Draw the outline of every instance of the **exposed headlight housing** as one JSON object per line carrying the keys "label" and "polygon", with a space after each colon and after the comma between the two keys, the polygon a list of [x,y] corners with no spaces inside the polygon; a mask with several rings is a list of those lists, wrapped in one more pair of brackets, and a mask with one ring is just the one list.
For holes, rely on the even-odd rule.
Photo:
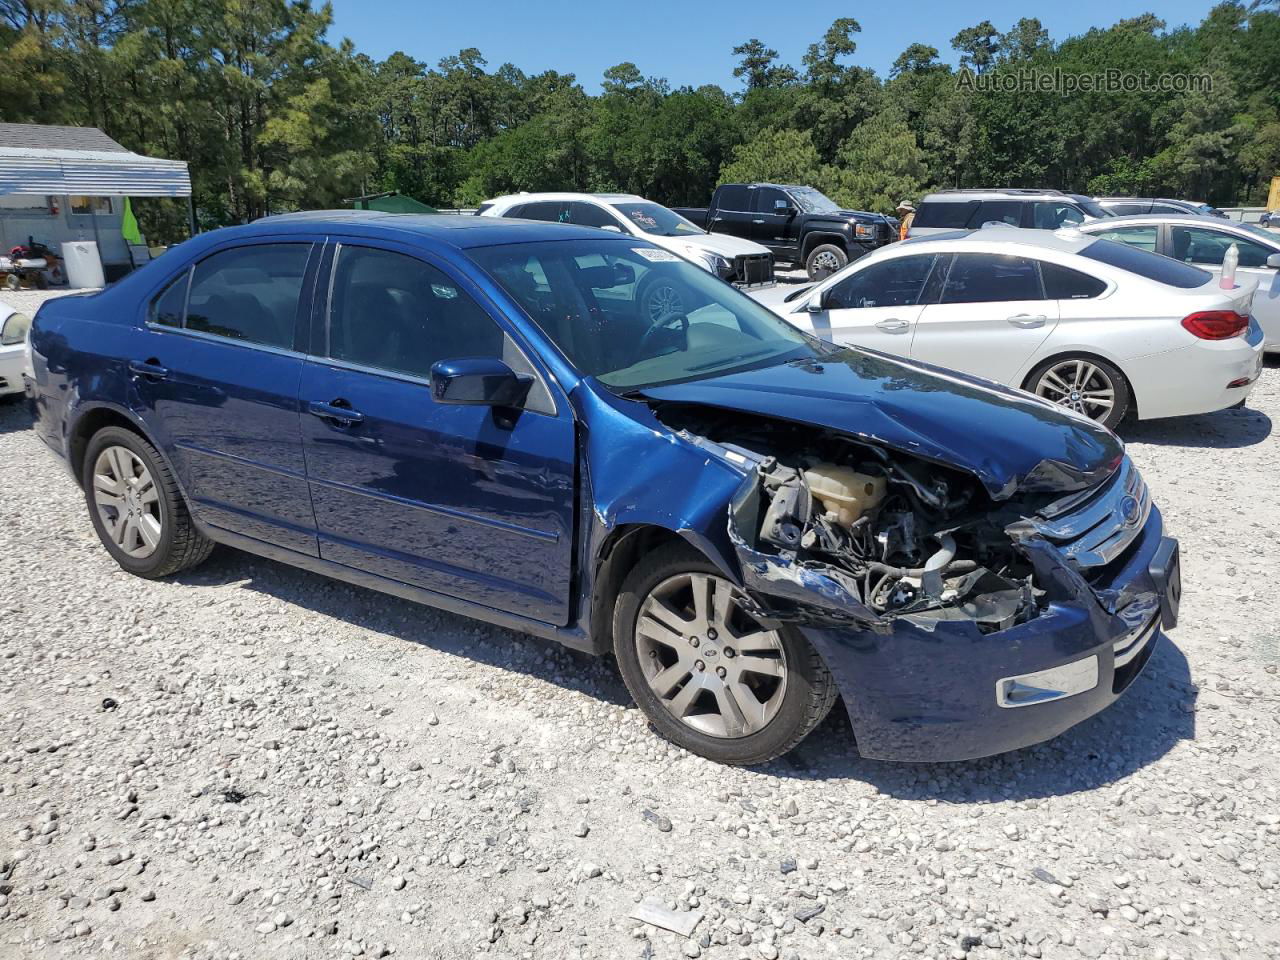
{"label": "exposed headlight housing", "polygon": [[24,314],[16,312],[8,317],[0,328],[0,346],[12,346],[24,343],[31,324],[30,318]]}
{"label": "exposed headlight housing", "polygon": [[875,239],[877,231],[875,224],[855,223],[853,226],[854,232],[854,236],[859,239]]}

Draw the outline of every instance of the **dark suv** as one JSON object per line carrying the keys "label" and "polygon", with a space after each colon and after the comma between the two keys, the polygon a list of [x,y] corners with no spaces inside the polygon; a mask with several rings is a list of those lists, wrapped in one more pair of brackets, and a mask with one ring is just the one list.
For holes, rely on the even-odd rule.
{"label": "dark suv", "polygon": [[992,222],[1001,222],[1012,226],[1035,229],[1055,229],[1109,216],[1107,211],[1090,198],[1054,190],[1018,189],[967,189],[943,191],[927,195],[920,203],[909,231],[909,236],[921,236],[957,230],[973,230]]}

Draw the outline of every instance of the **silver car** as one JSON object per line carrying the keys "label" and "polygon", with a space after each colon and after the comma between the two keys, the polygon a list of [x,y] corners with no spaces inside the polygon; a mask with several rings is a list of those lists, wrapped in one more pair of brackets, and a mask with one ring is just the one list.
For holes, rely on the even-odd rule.
{"label": "silver car", "polygon": [[1251,311],[1264,331],[1266,352],[1280,352],[1280,235],[1255,225],[1193,215],[1153,215],[1133,217],[1119,217],[1080,225],[1078,229],[1087,234],[1121,242],[1202,268],[1220,276],[1223,260],[1230,246],[1236,245],[1239,256],[1237,274],[1240,282],[1258,280]]}

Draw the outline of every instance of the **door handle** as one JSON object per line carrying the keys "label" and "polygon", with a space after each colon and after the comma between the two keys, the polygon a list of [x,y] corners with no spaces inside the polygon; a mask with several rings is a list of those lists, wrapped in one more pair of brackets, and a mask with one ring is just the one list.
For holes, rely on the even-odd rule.
{"label": "door handle", "polygon": [[308,403],[307,409],[310,414],[346,427],[360,423],[364,420],[364,415],[350,408],[349,404],[339,398],[329,403],[314,401]]}
{"label": "door handle", "polygon": [[764,224],[766,221],[763,219],[753,219],[752,222],[754,224]]}
{"label": "door handle", "polygon": [[128,363],[128,369],[133,375],[153,381],[161,381],[167,378],[169,374],[169,370],[159,364],[157,358],[151,358],[146,361],[133,360]]}
{"label": "door handle", "polygon": [[1017,314],[1007,318],[1007,322],[1015,326],[1022,328],[1035,328],[1043,326],[1047,320],[1047,316],[1043,315]]}
{"label": "door handle", "polygon": [[905,333],[910,327],[910,321],[893,318],[878,321],[875,325],[881,331],[889,333]]}

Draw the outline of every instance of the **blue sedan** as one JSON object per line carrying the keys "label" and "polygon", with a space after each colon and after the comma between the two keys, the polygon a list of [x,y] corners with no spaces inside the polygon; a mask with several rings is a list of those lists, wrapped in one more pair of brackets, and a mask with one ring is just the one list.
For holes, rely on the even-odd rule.
{"label": "blue sedan", "polygon": [[[30,396],[40,437],[70,466],[102,545],[124,570],[155,579],[195,566],[219,543],[617,659],[624,682],[659,734],[694,752],[725,763],[762,763],[796,746],[841,698],[864,756],[907,760],[965,759],[1017,748],[1055,735],[1113,702],[1143,669],[1161,628],[1174,625],[1180,588],[1177,550],[1136,468],[1111,432],[1028,395],[952,372],[815,341],[694,265],[639,239],[561,224],[368,213],[313,213],[281,216],[197,237],[97,295],[48,300],[32,322]],[[682,289],[681,311],[651,316],[638,294],[658,279]]]}

